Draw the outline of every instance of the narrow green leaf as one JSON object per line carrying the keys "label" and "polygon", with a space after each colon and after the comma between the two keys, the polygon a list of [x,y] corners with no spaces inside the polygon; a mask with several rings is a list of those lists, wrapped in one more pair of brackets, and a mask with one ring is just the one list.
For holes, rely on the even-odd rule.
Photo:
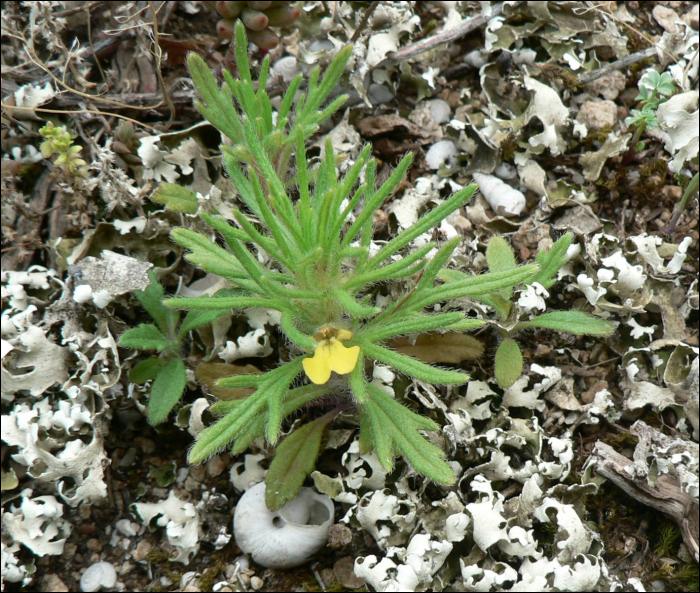
{"label": "narrow green leaf", "polygon": [[540,315],[529,321],[519,324],[520,328],[537,327],[560,331],[577,335],[599,335],[603,336],[612,334],[614,331],[614,326],[610,323],[604,320],[581,311],[556,311]]}
{"label": "narrow green leaf", "polygon": [[270,466],[265,480],[266,484],[265,498],[267,507],[273,511],[277,511],[296,496],[306,477],[314,470],[320,449],[323,433],[326,427],[338,414],[338,410],[334,410],[315,420],[297,429],[283,440],[277,447],[274,458]]}
{"label": "narrow green leaf", "polygon": [[390,426],[382,425],[386,420],[383,410],[373,400],[377,398],[368,398],[364,403],[362,407],[361,422],[361,437],[365,438],[364,446],[370,451],[374,449],[382,467],[388,472],[393,471],[394,465],[394,447],[393,436]]}
{"label": "narrow green leaf", "polygon": [[156,425],[166,420],[169,413],[180,399],[186,386],[187,378],[184,362],[180,358],[175,358],[168,363],[158,374],[152,385],[148,409],[149,421],[152,425]]}
{"label": "narrow green leaf", "polygon": [[363,340],[361,336],[358,336],[357,342],[361,347],[363,354],[393,367],[405,374],[416,378],[420,380],[430,382],[436,384],[465,384],[469,379],[469,375],[462,372],[446,370],[434,367],[410,357],[398,353],[368,341]]}
{"label": "narrow green leaf", "polygon": [[306,299],[317,300],[322,296],[320,293],[282,285],[278,278],[279,274],[274,274],[268,273],[260,277],[260,281],[265,290],[265,294],[272,294],[288,301],[295,299]]}
{"label": "narrow green leaf", "polygon": [[259,297],[234,297],[228,298],[224,297],[220,298],[202,297],[175,297],[164,300],[165,305],[174,309],[205,310],[235,309],[248,308],[270,308],[283,311],[288,308],[277,300]]}
{"label": "narrow green leaf", "polygon": [[371,185],[363,208],[343,238],[342,247],[347,247],[354,239],[361,230],[367,221],[371,221],[374,213],[391,194],[404,178],[413,158],[412,153],[407,153],[396,168],[385,182],[376,192],[372,192]]}
{"label": "narrow green leaf", "polygon": [[436,246],[432,242],[407,255],[400,260],[374,270],[363,273],[352,275],[343,286],[347,290],[373,283],[391,279],[406,277],[405,273],[412,265],[420,260]]}
{"label": "narrow green leaf", "polygon": [[493,236],[489,241],[486,253],[486,258],[490,272],[497,272],[511,270],[515,269],[517,266],[514,253],[507,241],[502,236]]}
{"label": "narrow green leaf", "polygon": [[278,438],[283,414],[283,401],[290,385],[301,371],[303,358],[300,357],[287,363],[278,369],[275,369],[276,373],[274,382],[269,389],[267,397],[268,415],[266,433],[269,444],[275,444]]}
{"label": "narrow green leaf", "polygon": [[[439,427],[431,420],[413,413],[398,402],[391,395],[368,383],[367,388],[370,396],[362,407],[372,426],[372,434],[379,458],[385,468],[392,465],[386,463],[391,449],[395,449],[405,457],[417,471],[435,482],[445,484],[453,484],[455,480],[454,472],[444,460],[444,452],[421,436],[417,430],[435,430]],[[386,440],[392,440],[393,446],[388,446]]]}
{"label": "narrow green leaf", "polygon": [[230,90],[227,86],[220,90],[215,78],[202,57],[192,51],[187,58],[188,68],[193,82],[204,102],[196,102],[197,109],[207,120],[235,142],[241,141],[242,133],[239,118],[231,115],[236,113]]}
{"label": "narrow green leaf", "polygon": [[372,146],[367,144],[358,156],[355,162],[339,182],[332,195],[332,199],[329,208],[330,214],[325,229],[325,233],[324,246],[326,250],[332,250],[332,245],[340,243],[340,231],[347,220],[340,209],[343,201],[350,195],[352,189],[360,177],[361,172],[371,155]]}
{"label": "narrow green leaf", "polygon": [[[247,426],[264,416],[265,407],[281,405],[291,383],[301,370],[302,364],[301,357],[261,375],[241,375],[218,380],[217,385],[224,387],[258,387],[257,391],[245,399],[223,418],[213,425],[202,430],[197,437],[197,441],[189,454],[188,459],[190,464],[200,463],[232,443]],[[284,409],[272,413],[273,419],[268,413],[267,432],[269,440],[271,419],[276,423],[280,422]]]}
{"label": "narrow green leaf", "polygon": [[221,145],[222,153],[222,159],[226,169],[240,198],[256,216],[262,220],[263,216],[250,179],[244,174],[239,163],[239,159],[230,146]]}
{"label": "narrow green leaf", "polygon": [[473,318],[466,318],[445,328],[451,331],[468,331],[479,328],[484,326],[486,322],[484,320]]}
{"label": "narrow green leaf", "polygon": [[287,118],[294,100],[296,93],[303,81],[303,74],[299,73],[289,84],[282,101],[280,107],[278,114],[277,127],[278,130],[283,130],[283,121]]}
{"label": "narrow green leaf", "polygon": [[265,379],[265,374],[244,374],[240,375],[233,375],[216,380],[216,386],[224,388],[237,388],[241,387],[252,388],[258,388]]}
{"label": "narrow green leaf", "polygon": [[[328,393],[326,386],[320,385],[307,385],[302,387],[294,389],[288,391],[284,398],[282,417],[284,419],[301,407],[318,398]],[[254,421],[244,426],[237,434],[234,442],[231,448],[232,455],[236,455],[246,450],[255,439],[264,437],[265,433],[265,419],[263,415],[259,415]]]}
{"label": "narrow green leaf", "polygon": [[[513,270],[517,267],[514,253],[508,242],[502,236],[494,236],[489,241],[486,253],[486,259],[490,272],[499,272]],[[512,294],[512,287],[501,289],[497,295],[492,296],[501,296],[503,300],[508,301]],[[505,310],[505,308],[500,309]]]}
{"label": "narrow green leaf", "polygon": [[177,337],[178,341],[182,340],[188,332],[202,326],[213,322],[227,312],[227,308],[220,310],[201,310],[188,312],[178,332]]}
{"label": "narrow green leaf", "polygon": [[248,278],[248,274],[234,255],[217,245],[206,236],[188,229],[176,228],[171,231],[171,237],[179,244],[192,251],[184,256],[188,261],[204,270],[234,281]]}
{"label": "narrow green leaf", "polygon": [[366,400],[367,396],[366,383],[364,376],[364,357],[362,353],[360,353],[357,364],[351,373],[349,383],[354,396],[357,402],[362,403]]}
{"label": "narrow green leaf", "polygon": [[158,358],[152,358],[141,361],[134,366],[129,373],[129,378],[130,382],[140,385],[145,384],[148,380],[153,380],[167,363],[166,360]]}
{"label": "narrow green leaf", "polygon": [[[307,125],[311,120],[317,125],[324,121],[319,116],[318,110],[329,94],[336,86],[353,51],[352,45],[347,45],[338,52],[326,71],[321,84],[317,86],[319,71],[318,69],[314,69],[311,74],[308,86],[308,94],[306,102],[302,106],[298,106],[297,115],[298,125]],[[333,102],[338,102],[340,97]],[[323,117],[328,117],[324,113]]]}
{"label": "narrow green leaf", "polygon": [[272,257],[278,260],[289,270],[294,270],[293,266],[287,257],[280,253],[277,247],[277,243],[272,239],[261,234],[254,226],[244,214],[237,209],[233,209],[233,213],[237,221],[244,231],[248,236],[248,240],[260,246]]}
{"label": "narrow green leaf", "polygon": [[471,199],[478,188],[476,184],[472,184],[460,190],[442,204],[435,208],[410,227],[406,229],[393,239],[383,246],[377,254],[369,260],[368,265],[371,267],[375,267],[394,253],[406,246],[417,237],[436,225],[444,219],[451,213],[465,204]]}
{"label": "narrow green leaf", "polygon": [[166,338],[154,324],[143,324],[126,331],[120,338],[118,344],[119,346],[131,348],[139,350],[155,350],[159,352],[171,346],[171,341]]}
{"label": "narrow green leaf", "polygon": [[300,227],[291,200],[287,194],[283,184],[257,136],[248,118],[244,115],[243,120],[247,143],[249,149],[253,155],[255,162],[264,181],[265,186],[269,189],[270,193],[269,199],[276,213],[293,236],[296,247],[302,244]]}
{"label": "narrow green leaf", "polygon": [[495,375],[499,386],[505,389],[513,385],[522,373],[523,367],[523,356],[517,343],[512,338],[507,338],[502,341],[497,350],[495,358]]}
{"label": "narrow green leaf", "polygon": [[163,304],[164,294],[163,288],[158,281],[154,271],[151,269],[148,273],[151,284],[143,291],[137,291],[134,293],[143,307],[154,320],[165,337],[170,338],[174,336],[175,329],[179,321],[180,314],[167,309]]}
{"label": "narrow green leaf", "polygon": [[164,205],[167,210],[189,214],[195,214],[198,209],[198,201],[194,192],[177,184],[163,182],[159,188],[152,194],[150,198],[153,202]]}
{"label": "narrow green leaf", "polygon": [[487,296],[501,289],[514,286],[525,281],[535,275],[539,269],[538,264],[527,264],[512,270],[502,272],[488,273],[475,276],[468,276],[463,280],[449,283],[426,290],[419,294],[416,298],[411,300],[410,309],[418,310],[438,302],[451,300],[457,298]]}
{"label": "narrow green leaf", "polygon": [[441,247],[426,268],[421,277],[416,288],[416,292],[433,286],[437,273],[447,264],[453,252],[462,240],[462,236],[457,236],[450,240]]}
{"label": "narrow green leaf", "polygon": [[317,344],[313,338],[300,331],[296,326],[294,322],[294,318],[291,312],[286,312],[282,314],[281,321],[281,329],[290,340],[292,343],[305,350],[314,350]]}
{"label": "narrow green leaf", "polygon": [[555,282],[554,276],[567,261],[566,254],[569,247],[573,239],[573,234],[569,232],[558,239],[557,241],[548,252],[540,252],[537,254],[536,261],[540,266],[540,270],[538,274],[526,283],[539,282],[545,289],[549,289]]}
{"label": "narrow green leaf", "polygon": [[464,319],[464,314],[459,312],[453,312],[444,314],[428,315],[420,313],[411,313],[396,320],[389,316],[375,326],[372,322],[359,331],[357,336],[372,342],[376,342],[389,339],[396,336],[437,330],[452,326]]}
{"label": "narrow green leaf", "polygon": [[376,307],[361,305],[356,299],[343,289],[334,289],[331,293],[352,317],[367,318],[377,314],[382,310]]}

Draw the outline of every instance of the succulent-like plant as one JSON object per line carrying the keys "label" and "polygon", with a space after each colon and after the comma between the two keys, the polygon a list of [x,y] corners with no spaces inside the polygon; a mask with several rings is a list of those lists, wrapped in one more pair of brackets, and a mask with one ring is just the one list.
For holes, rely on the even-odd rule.
{"label": "succulent-like plant", "polygon": [[[228,245],[227,251],[210,236],[181,227],[172,231],[172,238],[190,251],[186,259],[202,269],[225,277],[243,293],[233,297],[167,298],[166,307],[195,310],[267,308],[281,312],[281,330],[300,353],[278,367],[261,374],[228,377],[218,381],[221,387],[255,387],[255,392],[243,400],[219,402],[211,408],[223,418],[200,433],[188,459],[195,464],[228,447],[236,454],[246,449],[256,438],[265,436],[270,444],[277,444],[282,421],[299,408],[326,395],[347,396],[359,412],[361,451],[375,450],[384,469],[392,470],[396,453],[403,456],[418,472],[439,483],[450,484],[456,479],[441,450],[420,433],[440,428],[433,420],[413,412],[366,377],[373,362],[383,363],[412,378],[436,384],[463,384],[470,378],[463,371],[439,368],[385,347],[385,342],[396,336],[433,331],[466,331],[485,324],[449,307],[452,300],[465,297],[488,297],[535,277],[541,267],[530,264],[441,284],[435,281],[462,238],[412,249],[410,244],[467,202],[476,193],[476,185],[467,186],[424,215],[416,223],[376,249],[372,239],[372,216],[402,182],[412,160],[408,154],[383,184],[376,185],[376,164],[367,145],[342,176],[338,175],[338,157],[329,141],[318,169],[310,170],[304,141],[346,100],[343,95],[323,109],[324,101],[339,82],[352,48],[341,49],[321,81],[318,68],[311,73],[305,94],[296,98],[303,76],[293,79],[275,115],[265,90],[270,57],[263,61],[257,86],[251,78],[244,27],[238,23],[235,43],[239,80],[224,72],[226,83],[220,88],[202,58],[193,54],[187,59],[192,78],[204,102],[196,104],[200,112],[233,143],[222,145],[224,163],[245,208],[231,208],[232,225],[219,214],[200,214]],[[324,429],[340,411],[335,410],[297,429],[279,444],[267,477],[266,504],[277,510],[295,495],[316,462]],[[168,187],[157,198],[175,209],[191,209],[196,203],[184,188]],[[394,300],[377,298],[382,283],[399,281],[410,285],[404,295]],[[258,253],[271,263],[262,266]],[[299,385],[298,377],[309,380]]]}
{"label": "succulent-like plant", "polygon": [[85,161],[77,155],[82,151],[82,146],[74,145],[70,133],[62,128],[54,126],[53,122],[49,121],[46,125],[39,129],[39,134],[45,139],[40,146],[40,150],[43,157],[48,159],[57,154],[54,164],[62,169],[72,177],[77,178],[87,178],[88,172]]}
{"label": "succulent-like plant", "polygon": [[217,32],[223,38],[230,39],[233,35],[237,19],[243,23],[246,28],[247,37],[260,48],[269,50],[277,46],[279,42],[279,36],[268,27],[284,27],[293,24],[301,14],[301,9],[295,6],[295,2],[281,1],[217,1],[216,10],[223,17],[217,24]]}

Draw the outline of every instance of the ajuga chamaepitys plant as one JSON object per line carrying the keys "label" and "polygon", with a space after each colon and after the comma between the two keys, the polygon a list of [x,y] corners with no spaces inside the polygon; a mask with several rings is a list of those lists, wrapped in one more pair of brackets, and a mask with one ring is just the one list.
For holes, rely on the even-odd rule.
{"label": "ajuga chamaepitys plant", "polygon": [[[611,323],[581,311],[556,311],[539,314],[528,320],[521,320],[518,305],[512,302],[513,292],[512,287],[507,287],[486,295],[478,295],[473,297],[494,309],[501,325],[509,328],[500,330],[501,339],[494,360],[495,379],[502,388],[509,388],[520,376],[523,369],[523,354],[512,336],[516,333],[527,328],[543,328],[578,335],[609,335],[614,329]],[[555,276],[567,260],[566,254],[574,236],[570,233],[566,233],[556,241],[548,251],[539,251],[536,261],[540,266],[540,270],[522,283],[532,287],[539,293],[545,293],[556,282]],[[505,238],[498,236],[490,238],[486,253],[486,259],[490,273],[513,271],[517,269],[515,254]],[[442,269],[437,276],[450,286],[450,282],[462,282],[470,277],[457,270]]]}
{"label": "ajuga chamaepitys plant", "polygon": [[[166,299],[167,307],[194,310],[269,308],[281,312],[281,328],[289,342],[298,347],[299,355],[266,373],[220,379],[221,387],[253,387],[256,392],[242,400],[219,402],[212,408],[222,419],[200,433],[188,459],[195,464],[228,447],[236,454],[246,449],[255,438],[265,436],[270,444],[277,443],[282,421],[305,404],[329,394],[348,397],[359,410],[361,451],[375,450],[382,465],[389,471],[400,454],[419,472],[438,483],[449,484],[456,479],[441,450],[419,432],[439,429],[434,421],[413,412],[365,378],[372,360],[385,364],[410,377],[437,384],[463,384],[470,378],[464,372],[435,367],[387,348],[385,342],[396,336],[433,331],[466,331],[484,324],[448,307],[451,300],[463,297],[486,297],[535,277],[540,267],[536,263],[464,278],[444,285],[436,280],[461,238],[412,250],[410,244],[468,201],[477,190],[474,184],[462,189],[376,250],[371,248],[373,214],[402,182],[412,159],[407,155],[383,184],[376,186],[376,164],[367,145],[341,177],[337,169],[338,158],[329,141],[319,167],[309,168],[305,142],[346,100],[341,95],[324,108],[324,103],[338,83],[352,50],[346,46],[334,59],[321,80],[318,68],[310,74],[305,93],[298,96],[303,76],[294,78],[275,113],[265,89],[270,57],[264,59],[256,86],[251,78],[244,27],[239,22],[234,33],[239,79],[224,71],[225,83],[220,88],[202,58],[192,53],[188,60],[191,75],[203,101],[197,104],[198,110],[232,142],[222,145],[224,162],[244,207],[231,209],[229,221],[215,213],[200,215],[229,246],[226,250],[209,236],[180,227],[171,233],[175,241],[190,250],[186,259],[203,269],[228,279],[235,287],[235,296]],[[334,410],[289,434],[278,446],[266,479],[268,507],[276,509],[292,498],[316,462],[324,429],[340,411]],[[387,302],[376,298],[378,283],[405,279],[408,287],[403,297]],[[187,190],[172,185],[158,195],[173,208],[191,209],[196,202],[187,199]],[[254,250],[267,256],[269,263],[262,266]],[[432,311],[437,303],[446,303],[439,313]]]}

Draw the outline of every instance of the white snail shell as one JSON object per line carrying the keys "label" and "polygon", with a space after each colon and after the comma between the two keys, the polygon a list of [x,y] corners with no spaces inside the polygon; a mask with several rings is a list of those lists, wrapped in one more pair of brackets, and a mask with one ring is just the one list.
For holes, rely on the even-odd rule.
{"label": "white snail shell", "polygon": [[478,185],[482,195],[496,213],[503,216],[509,217],[518,216],[524,210],[526,203],[525,197],[520,191],[515,189],[498,178],[491,175],[479,173],[473,173],[473,179]]}
{"label": "white snail shell", "polygon": [[429,101],[429,108],[431,116],[435,124],[441,124],[450,120],[451,109],[448,103],[441,99],[434,99]]}
{"label": "white snail shell", "polygon": [[93,593],[100,590],[101,588],[110,589],[114,588],[117,582],[117,574],[113,565],[108,562],[99,562],[87,568],[80,579],[80,591],[87,593]]}
{"label": "white snail shell", "polygon": [[429,169],[437,170],[444,164],[450,164],[454,161],[457,151],[455,144],[450,140],[441,140],[432,145],[425,155],[425,160],[426,164]]}
{"label": "white snail shell", "polygon": [[276,61],[272,68],[271,79],[279,77],[285,82],[290,82],[300,71],[299,65],[296,58],[292,56],[284,56]]}
{"label": "white snail shell", "polygon": [[270,511],[265,504],[265,483],[261,482],[247,490],[237,504],[234,519],[234,536],[239,547],[242,551],[250,554],[255,562],[267,567],[280,569],[296,567],[304,563],[327,543],[328,531],[334,520],[334,504],[328,496],[322,495],[309,488],[302,488],[295,498],[276,512]]}

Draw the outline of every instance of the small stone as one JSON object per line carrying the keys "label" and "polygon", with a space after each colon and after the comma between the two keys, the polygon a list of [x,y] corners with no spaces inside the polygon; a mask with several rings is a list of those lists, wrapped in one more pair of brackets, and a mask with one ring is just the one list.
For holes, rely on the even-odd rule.
{"label": "small stone", "polygon": [[386,231],[388,226],[388,215],[382,210],[378,210],[373,213],[373,229],[375,233],[381,233]]}
{"label": "small stone", "polygon": [[356,589],[365,586],[365,581],[355,575],[354,568],[355,560],[349,555],[338,560],[334,565],[333,569],[337,580],[341,582],[343,586],[349,589]]}
{"label": "small stone", "polygon": [[617,121],[617,107],[614,102],[606,100],[593,100],[585,102],[581,107],[577,119],[580,122],[586,124],[589,129],[594,130],[598,130],[613,127]]}
{"label": "small stone", "polygon": [[548,345],[540,343],[538,343],[534,354],[535,358],[537,358],[549,355],[551,351],[551,349]]}
{"label": "small stone", "polygon": [[593,386],[582,393],[581,394],[580,398],[583,404],[589,404],[593,402],[597,393],[603,390],[608,388],[608,383],[603,380],[598,380]]}
{"label": "small stone", "polygon": [[262,589],[264,582],[261,578],[257,576],[253,576],[250,580],[250,585],[252,589],[257,591],[258,590]]}
{"label": "small stone", "polygon": [[327,588],[331,586],[335,582],[338,580],[333,569],[329,568],[325,568],[320,571],[320,576],[324,586]]}
{"label": "small stone", "polygon": [[132,553],[132,557],[135,561],[140,562],[145,562],[147,556],[152,549],[152,545],[149,541],[143,540],[138,543],[136,547]]}
{"label": "small stone", "polygon": [[226,468],[226,465],[221,456],[215,455],[208,460],[206,464],[207,469],[207,473],[212,477],[216,477],[222,474]]}
{"label": "small stone", "polygon": [[450,218],[451,223],[460,233],[464,234],[468,233],[472,231],[473,227],[472,223],[465,217],[459,214]]}
{"label": "small stone", "polygon": [[41,590],[46,591],[50,591],[58,593],[68,593],[70,590],[65,584],[57,575],[53,574],[48,574],[41,582]]}
{"label": "small stone", "polygon": [[666,6],[657,3],[652,10],[652,14],[657,23],[666,31],[672,34],[675,33],[676,27],[675,22],[680,21],[678,14],[672,9]]}
{"label": "small stone", "polygon": [[626,77],[621,71],[614,71],[593,81],[587,85],[587,89],[594,95],[601,95],[604,99],[611,100],[615,100],[621,92],[625,90],[626,86]]}
{"label": "small stone", "polygon": [[667,185],[663,187],[662,192],[661,192],[664,198],[670,201],[676,202],[680,200],[682,196],[683,191],[681,187],[677,185]]}
{"label": "small stone", "polygon": [[246,587],[250,586],[251,582],[251,577],[245,573],[241,573],[239,576],[241,583]]}
{"label": "small stone", "polygon": [[334,524],[329,529],[329,534],[328,546],[334,549],[339,549],[349,544],[352,540],[352,532],[346,525],[340,524]]}
{"label": "small stone", "polygon": [[699,14],[700,4],[694,2],[691,10],[684,18],[691,28],[698,31],[699,27]]}
{"label": "small stone", "polygon": [[99,539],[95,538],[90,538],[87,542],[87,549],[91,552],[100,552],[102,549],[102,545]]}

